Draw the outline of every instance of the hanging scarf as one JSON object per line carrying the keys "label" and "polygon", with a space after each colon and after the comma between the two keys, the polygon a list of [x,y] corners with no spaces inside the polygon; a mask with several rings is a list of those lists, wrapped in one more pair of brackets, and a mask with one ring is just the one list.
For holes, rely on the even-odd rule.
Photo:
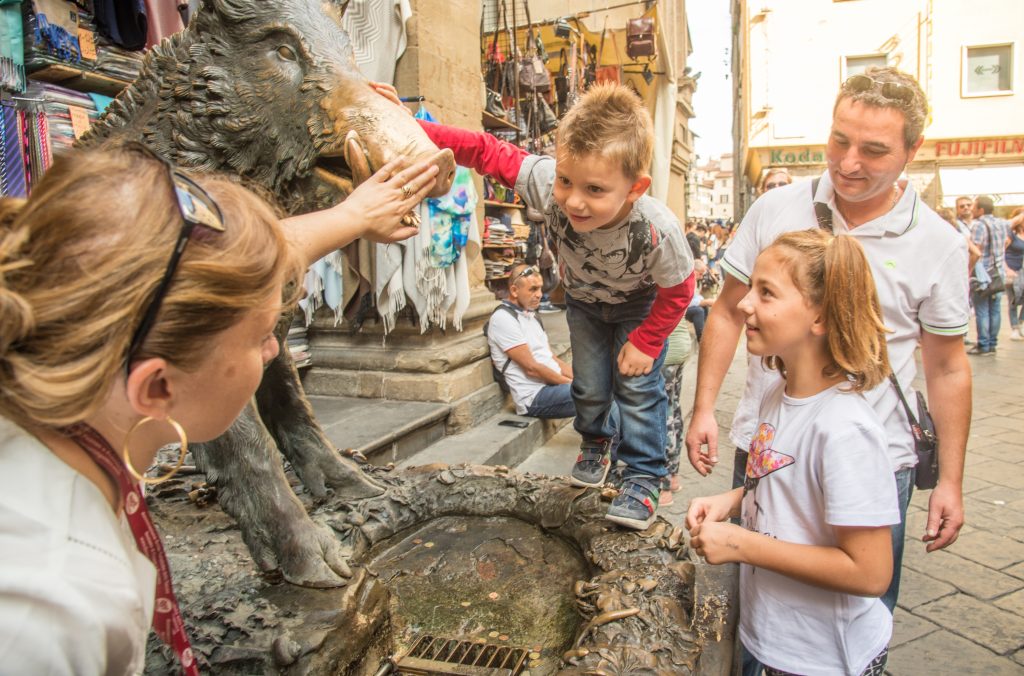
{"label": "hanging scarf", "polygon": [[458,167],[450,192],[439,198],[428,200],[431,230],[431,239],[427,257],[431,266],[439,268],[449,267],[457,260],[468,239],[468,232],[472,214],[476,207],[477,199],[469,170],[464,167]]}

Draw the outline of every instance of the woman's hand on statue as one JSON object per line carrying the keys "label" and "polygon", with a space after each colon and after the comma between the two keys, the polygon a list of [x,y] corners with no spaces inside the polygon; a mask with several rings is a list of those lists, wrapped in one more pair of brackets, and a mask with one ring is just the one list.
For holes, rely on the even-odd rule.
{"label": "woman's hand on statue", "polygon": [[408,159],[399,157],[389,162],[355,189],[345,200],[329,211],[337,211],[337,217],[360,223],[362,232],[359,236],[372,242],[389,243],[405,240],[419,232],[418,226],[403,222],[403,218],[407,215],[425,198],[434,185],[439,168],[425,161],[409,165]]}

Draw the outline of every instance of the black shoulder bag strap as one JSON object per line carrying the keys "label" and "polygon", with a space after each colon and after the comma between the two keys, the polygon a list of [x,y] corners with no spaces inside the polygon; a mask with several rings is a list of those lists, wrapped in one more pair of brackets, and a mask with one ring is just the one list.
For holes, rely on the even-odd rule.
{"label": "black shoulder bag strap", "polygon": [[923,437],[922,429],[916,417],[913,413],[907,402],[897,379],[894,373],[890,373],[889,378],[897,394],[909,420],[912,434],[918,443]]}
{"label": "black shoulder bag strap", "polygon": [[820,180],[820,177],[814,179],[811,186],[812,194],[812,201],[817,221],[818,227],[830,233],[833,233],[833,220],[832,213],[827,204],[814,201]]}
{"label": "black shoulder bag strap", "polygon": [[[503,310],[509,313],[518,319],[518,315],[520,311],[507,302],[502,301],[495,309],[492,313],[492,317],[499,310]],[[503,378],[505,373],[512,360],[511,358],[507,358],[499,372]],[[535,316],[535,318],[543,330],[544,328],[543,324],[539,316]]]}

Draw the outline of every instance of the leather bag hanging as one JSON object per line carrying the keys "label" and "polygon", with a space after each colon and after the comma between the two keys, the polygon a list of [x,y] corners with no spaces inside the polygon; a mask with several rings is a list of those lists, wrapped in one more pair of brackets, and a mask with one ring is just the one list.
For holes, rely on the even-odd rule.
{"label": "leather bag hanging", "polygon": [[[484,110],[497,118],[505,118],[507,113],[503,101],[511,90],[509,76],[512,64],[508,61],[498,44],[499,28],[496,22],[493,40],[487,49],[486,58],[487,63],[484,77],[486,90]],[[499,10],[502,24],[507,27],[507,18],[506,3],[502,0]],[[481,31],[483,26],[483,21],[481,17]]]}
{"label": "leather bag hanging", "polygon": [[545,65],[545,60],[541,58],[537,45],[542,43],[535,34],[530,16],[528,2],[524,1],[524,8],[529,26],[526,44],[528,55],[521,59],[518,77],[521,95],[533,92],[549,92],[551,85],[550,76]]}
{"label": "leather bag hanging", "polygon": [[[605,41],[606,29],[603,28],[598,49],[597,64],[595,74],[596,83],[610,83],[619,84],[621,81],[621,67],[617,64],[600,66],[603,55],[603,49]],[[611,36],[613,42],[615,59],[617,62],[619,57],[615,37],[614,31],[612,31]]]}
{"label": "leather bag hanging", "polygon": [[656,56],[654,21],[653,17],[646,16],[628,20],[626,30],[627,54],[631,59],[636,60],[642,57],[652,58]]}

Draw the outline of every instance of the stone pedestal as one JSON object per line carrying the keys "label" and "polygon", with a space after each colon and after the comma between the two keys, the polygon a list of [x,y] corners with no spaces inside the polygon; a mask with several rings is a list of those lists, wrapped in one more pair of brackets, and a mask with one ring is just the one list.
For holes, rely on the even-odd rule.
{"label": "stone pedestal", "polygon": [[[463,331],[432,329],[423,335],[408,320],[400,319],[395,329],[385,337],[380,322],[367,321],[357,333],[349,327],[334,327],[332,320],[315,321],[309,332],[315,366],[303,375],[303,384],[309,394],[442,402],[453,406],[448,419],[448,432],[457,432],[498,411],[505,399],[493,379],[482,327],[495,304],[493,295],[484,285],[483,262],[478,254],[469,260],[471,304],[463,318]],[[413,0],[414,14],[408,25],[408,46],[396,69],[396,86],[402,96],[424,96],[424,105],[444,124],[479,130],[482,107],[478,26],[481,8],[479,0],[453,0],[443,3]],[[482,201],[482,183],[477,177],[477,189]],[[482,223],[482,204],[477,217]]]}
{"label": "stone pedestal", "polygon": [[394,330],[385,337],[381,323],[368,322],[357,332],[345,326],[335,328],[328,318],[316,320],[309,330],[315,365],[303,374],[303,384],[308,394],[373,398],[394,400],[443,402],[452,406],[447,425],[449,433],[456,433],[497,412],[504,403],[504,395],[493,379],[487,344],[481,329],[496,304],[492,293],[481,285],[473,290],[470,305],[463,319],[463,329],[460,333],[450,327],[444,333],[435,327],[421,336],[418,325],[400,319]]}

